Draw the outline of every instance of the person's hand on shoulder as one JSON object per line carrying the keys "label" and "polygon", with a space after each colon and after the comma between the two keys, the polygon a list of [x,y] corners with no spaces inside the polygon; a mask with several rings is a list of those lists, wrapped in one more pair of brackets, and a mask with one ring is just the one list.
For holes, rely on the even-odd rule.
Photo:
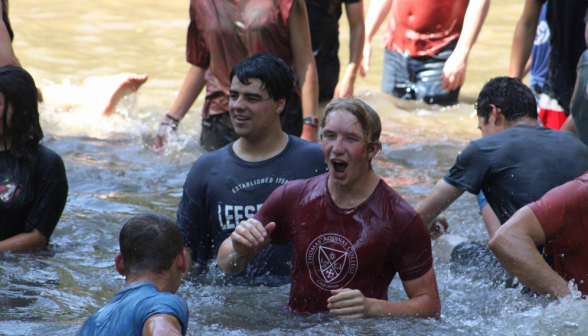
{"label": "person's hand on shoulder", "polygon": [[231,239],[234,251],[241,257],[254,253],[258,251],[262,250],[270,244],[272,240],[269,236],[275,228],[276,224],[272,221],[264,227],[262,223],[255,219],[251,218],[246,221],[242,221],[235,229],[231,235]]}
{"label": "person's hand on shoulder", "polygon": [[344,288],[345,289],[332,290],[331,292],[332,296],[328,299],[328,304],[329,312],[339,318],[357,319],[370,317],[369,308],[369,301],[360,290],[355,290]]}

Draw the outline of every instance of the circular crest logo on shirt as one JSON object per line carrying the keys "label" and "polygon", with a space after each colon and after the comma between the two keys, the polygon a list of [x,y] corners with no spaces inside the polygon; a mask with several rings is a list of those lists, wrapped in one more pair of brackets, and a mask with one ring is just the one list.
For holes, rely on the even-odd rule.
{"label": "circular crest logo on shirt", "polygon": [[312,241],[307,250],[306,257],[306,261],[310,274],[311,279],[316,286],[327,291],[343,288],[354,278],[358,268],[357,254],[352,244],[348,239],[340,235],[334,234],[324,234]]}
{"label": "circular crest logo on shirt", "polygon": [[550,32],[549,27],[546,21],[541,21],[537,27],[536,36],[534,41],[534,45],[540,45],[548,42],[550,37]]}

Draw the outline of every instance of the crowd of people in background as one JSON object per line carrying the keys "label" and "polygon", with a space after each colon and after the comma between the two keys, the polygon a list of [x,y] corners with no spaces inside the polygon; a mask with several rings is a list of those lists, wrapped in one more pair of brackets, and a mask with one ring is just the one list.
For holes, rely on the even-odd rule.
{"label": "crowd of people in background", "polygon": [[[449,260],[458,259],[465,245],[471,251],[472,242],[447,234],[448,224],[441,214],[466,191],[477,196],[490,240],[487,247],[474,241],[476,255],[493,253],[506,270],[534,292],[558,299],[571,293],[569,281],[584,295],[588,295],[588,254],[586,247],[588,189],[588,3],[581,1],[527,0],[515,31],[508,77],[495,77],[483,86],[475,106],[482,138],[471,142],[457,157],[454,165],[414,209],[373,171],[372,161],[381,149],[381,122],[377,112],[361,100],[353,98],[356,75],[364,76],[369,68],[373,37],[388,14],[381,91],[394,97],[445,106],[458,103],[470,53],[488,13],[490,0],[450,1],[372,0],[364,22],[362,0],[243,0],[191,0],[186,55],[190,67],[178,95],[156,131],[154,148],[162,148],[204,88],[205,96],[201,122],[200,145],[209,152],[196,160],[186,179],[175,222],[159,213],[142,214],[129,219],[120,232],[120,252],[115,259],[117,272],[126,277],[125,287],[103,308],[90,317],[80,329],[79,335],[185,335],[188,324],[188,306],[176,293],[185,274],[205,272],[212,262],[229,277],[251,279],[278,275],[280,284],[291,283],[289,307],[292,311],[314,313],[327,312],[342,318],[409,316],[440,319],[441,303],[433,263],[431,238],[444,247]],[[114,114],[118,101],[144,84],[148,75],[121,74],[110,77],[89,77],[82,87],[39,87],[17,60],[11,44],[14,35],[8,17],[8,0],[1,1],[0,43],[0,250],[40,250],[47,245],[65,207],[68,191],[64,164],[58,154],[41,144],[43,133],[39,120],[38,101],[65,107],[92,105],[102,115]],[[341,76],[338,23],[345,6],[350,28],[350,59]],[[398,302],[387,300],[387,289],[397,272],[409,299]],[[530,71],[530,88],[520,81]]]}

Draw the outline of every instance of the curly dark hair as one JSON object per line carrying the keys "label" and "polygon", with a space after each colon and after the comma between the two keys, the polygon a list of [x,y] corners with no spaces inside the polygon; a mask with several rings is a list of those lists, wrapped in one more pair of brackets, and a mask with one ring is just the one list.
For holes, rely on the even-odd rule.
{"label": "curly dark hair", "polygon": [[[7,65],[0,68],[0,91],[4,96],[4,101],[2,122],[5,147],[9,136],[11,144],[10,152],[16,157],[20,158],[21,163],[32,164],[32,159],[31,152],[39,143],[43,137],[43,132],[39,122],[37,90],[35,83],[31,75],[24,69],[10,65]],[[12,114],[10,126],[8,126],[8,109],[10,105],[12,108]]]}
{"label": "curly dark hair", "polygon": [[494,78],[484,85],[474,106],[477,111],[477,115],[484,118],[485,123],[487,125],[491,111],[490,105],[492,104],[499,108],[507,121],[515,121],[521,118],[525,117],[533,119],[537,119],[537,107],[535,98],[531,90],[518,79],[504,76]]}

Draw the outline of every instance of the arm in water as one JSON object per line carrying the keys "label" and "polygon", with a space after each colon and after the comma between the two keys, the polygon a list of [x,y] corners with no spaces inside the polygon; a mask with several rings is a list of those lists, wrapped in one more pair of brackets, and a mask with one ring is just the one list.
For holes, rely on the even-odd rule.
{"label": "arm in water", "polygon": [[142,333],[143,336],[182,336],[182,330],[179,322],[175,316],[167,314],[154,314],[146,320],[143,326]]}
{"label": "arm in water", "polygon": [[[205,84],[204,77],[206,70],[195,65],[191,65],[181,88],[168,113],[173,118],[177,120],[181,120],[197,98],[204,87]],[[162,124],[157,131],[154,143],[154,148],[157,149],[162,147],[168,132],[169,132],[169,126]],[[164,117],[162,123],[168,123],[169,121],[167,117]]]}
{"label": "arm in water", "polygon": [[[290,43],[294,59],[294,63],[301,91],[303,118],[312,117],[318,117],[318,78],[316,66],[311,44],[310,32],[305,2],[302,0],[295,0],[292,6],[291,13],[288,19],[288,23],[290,35]],[[303,127],[301,138],[308,141],[314,142],[318,142],[318,128],[305,124]]]}
{"label": "arm in water", "polygon": [[480,212],[483,218],[484,223],[488,233],[489,238],[491,239],[493,238],[495,234],[501,226],[501,224],[499,220],[491,207],[487,204],[486,204]]}
{"label": "arm in water", "polygon": [[521,283],[539,293],[544,294],[549,294],[552,299],[564,297],[570,294],[567,282],[552,269],[545,261],[535,246],[545,244],[545,233],[538,219],[529,207],[525,206],[515,213],[496,233],[494,237],[490,240],[488,245],[502,265],[511,275],[517,277]]}
{"label": "arm in water", "polygon": [[370,66],[371,48],[371,40],[390,11],[392,3],[392,0],[372,0],[368,12],[365,23],[365,41],[363,51],[363,59],[359,70],[360,76],[365,77]]}
{"label": "arm in water", "polygon": [[349,98],[353,96],[354,84],[361,61],[364,43],[365,33],[365,29],[363,11],[363,1],[351,4],[346,4],[346,11],[350,27],[350,60],[343,79],[337,84],[335,91],[335,97],[345,97]]}
{"label": "arm in water", "polygon": [[27,233],[22,233],[2,241],[0,241],[0,251],[35,251],[43,249],[47,243],[47,239],[39,230],[35,229],[31,232]]}
{"label": "arm in water", "polygon": [[452,91],[463,85],[465,78],[468,56],[476,40],[484,22],[488,12],[490,4],[490,0],[473,0],[469,2],[465,16],[463,26],[456,48],[448,59],[443,69],[443,88]]}
{"label": "arm in water", "polygon": [[330,312],[338,317],[353,319],[372,317],[391,317],[403,315],[408,316],[426,318],[434,317],[439,320],[440,314],[441,306],[434,269],[432,267],[429,271],[419,278],[402,282],[409,299],[401,302],[397,302],[381,300],[370,298],[365,298],[359,290],[344,289],[334,290],[330,292],[334,295],[328,299]]}
{"label": "arm in water", "polygon": [[522,15],[516,26],[512,47],[508,76],[516,78],[522,79],[525,67],[530,57],[543,4],[539,1],[535,0],[526,0],[524,10]]}
{"label": "arm in water", "polygon": [[272,239],[268,238],[275,228],[276,224],[271,222],[265,226],[257,220],[251,218],[246,221],[242,221],[235,229],[231,236],[224,241],[219,249],[217,260],[217,264],[220,270],[228,274],[237,274],[243,271],[246,266],[253,258],[257,254],[271,244]]}
{"label": "arm in water", "polygon": [[440,180],[431,191],[424,200],[420,202],[415,206],[415,210],[420,214],[424,222],[431,232],[432,239],[436,239],[443,232],[436,232],[440,229],[432,224],[439,222],[444,226],[445,232],[448,227],[447,221],[441,220],[435,221],[436,217],[438,216],[458,198],[463,194],[464,190],[463,190],[448,183],[443,180]]}

